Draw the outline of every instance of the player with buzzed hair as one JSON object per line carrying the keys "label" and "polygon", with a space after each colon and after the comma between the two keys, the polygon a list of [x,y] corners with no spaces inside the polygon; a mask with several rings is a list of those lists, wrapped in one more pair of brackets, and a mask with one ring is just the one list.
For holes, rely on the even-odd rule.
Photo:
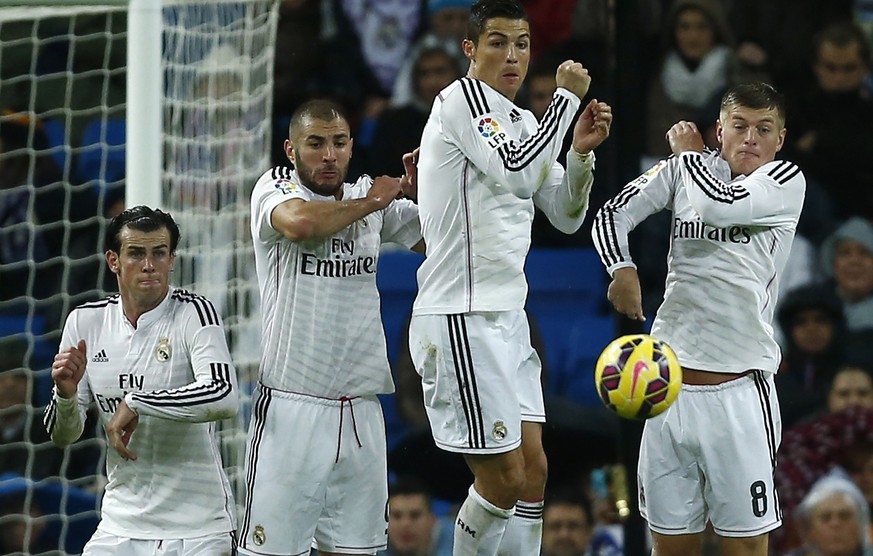
{"label": "player with buzzed hair", "polygon": [[781,418],[773,379],[781,356],[771,325],[781,276],[794,236],[805,194],[805,178],[796,164],[775,158],[786,137],[784,97],[769,84],[754,82],[732,86],[724,95],[716,128],[721,150],[707,150],[695,124],[680,120],[666,134],[674,155],[662,161],[630,183],[598,212],[592,234],[603,262],[612,277],[607,296],[617,311],[633,319],[644,320],[639,278],[628,248],[628,233],[644,219],[661,210],[671,210],[673,218],[665,296],[652,325],[651,334],[672,346],[684,370],[681,394],[665,412],[645,422],[638,469],[640,509],[653,534],[655,556],[700,555],[705,527],[709,521],[720,539],[721,554],[736,556],[765,556],[768,552],[768,533],[781,525],[782,515],[773,480],[777,449],[781,438]]}
{"label": "player with buzzed hair", "polygon": [[232,417],[239,409],[236,374],[226,342],[222,321],[210,300],[170,285],[169,280],[181,232],[170,214],[139,205],[114,216],[107,230],[106,264],[117,277],[119,293],[75,308],[65,321],[60,351],[54,358],[51,375],[55,386],[43,420],[55,444],[66,446],[82,435],[87,405],[95,401],[110,445],[106,458],[108,482],[102,504],[101,522],[82,553],[87,556],[142,556],[211,554],[229,556],[235,551],[236,507],[219,453],[215,421]]}
{"label": "player with buzzed hair", "polygon": [[417,207],[408,199],[396,199],[403,189],[399,178],[363,176],[354,183],[345,183],[353,146],[347,119],[335,103],[315,99],[300,106],[293,115],[284,149],[294,168],[276,167],[261,175],[251,196],[251,227],[261,299],[263,348],[246,456],[247,498],[240,533],[240,552],[255,555],[308,555],[312,545],[324,556],[340,554],[370,555],[387,546],[387,461],[384,419],[377,394],[394,392],[388,361],[375,276],[381,244],[389,242],[423,251]]}

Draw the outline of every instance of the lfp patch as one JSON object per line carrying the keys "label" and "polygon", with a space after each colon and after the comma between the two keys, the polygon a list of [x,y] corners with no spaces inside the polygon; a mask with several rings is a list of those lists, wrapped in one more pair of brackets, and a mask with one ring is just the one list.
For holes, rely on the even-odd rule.
{"label": "lfp patch", "polygon": [[500,131],[500,127],[497,121],[489,117],[485,117],[480,120],[478,124],[478,129],[480,133],[484,138],[489,139],[497,135]]}
{"label": "lfp patch", "polygon": [[275,181],[275,188],[283,192],[283,193],[288,194],[298,189],[298,185],[290,180],[284,179],[279,179]]}
{"label": "lfp patch", "polygon": [[666,165],[666,160],[661,160],[644,173],[645,177],[652,178],[658,174]]}

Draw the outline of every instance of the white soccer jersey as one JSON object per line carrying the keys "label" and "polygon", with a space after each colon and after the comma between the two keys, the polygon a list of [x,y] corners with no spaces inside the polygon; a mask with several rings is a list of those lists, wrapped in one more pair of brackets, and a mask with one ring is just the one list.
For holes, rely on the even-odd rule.
{"label": "white soccer jersey", "polygon": [[[261,298],[263,352],[260,368],[260,380],[265,386],[291,392],[336,399],[345,396],[363,396],[394,391],[387,355],[375,277],[381,243],[393,242],[410,248],[421,240],[417,207],[409,200],[395,200],[386,208],[371,213],[330,237],[301,242],[289,242],[271,225],[271,212],[281,203],[297,198],[312,202],[335,202],[336,198],[317,195],[302,185],[295,172],[289,168],[277,167],[263,174],[256,183],[251,200],[251,226]],[[343,200],[365,198],[372,184],[372,178],[363,175],[355,184],[343,184]]]}
{"label": "white soccer jersey", "polygon": [[674,350],[684,367],[717,372],[739,373],[753,368],[775,373],[781,356],[771,326],[778,290],[778,278],[785,264],[802,207],[805,191],[805,179],[799,168],[790,162],[778,160],[765,164],[749,175],[731,179],[730,168],[719,152],[687,152],[660,162],[628,185],[598,212],[592,231],[595,245],[610,274],[618,268],[634,266],[628,248],[628,232],[648,216],[665,208],[673,211],[672,235],[664,300],[652,324],[652,335],[667,342]]}
{"label": "white soccer jersey", "polygon": [[518,108],[508,99],[481,81],[465,77],[455,81],[437,96],[423,133],[418,170],[418,199],[422,229],[428,254],[418,271],[419,292],[414,305],[413,314],[449,314],[479,311],[502,311],[523,309],[526,300],[527,286],[523,267],[530,243],[534,204],[542,209],[554,226],[568,234],[577,230],[584,219],[593,177],[593,153],[583,157],[571,150],[567,157],[568,171],[556,162],[565,134],[574,121],[581,99],[563,88],[558,88],[542,121],[538,123],[531,112]]}
{"label": "white soccer jersey", "polygon": [[236,525],[233,495],[222,467],[214,420],[233,416],[238,410],[238,391],[235,371],[228,349],[221,319],[209,300],[181,289],[173,288],[156,308],[141,315],[135,329],[124,315],[118,294],[96,302],[83,304],[71,312],[64,325],[61,347],[75,346],[83,338],[86,343],[87,366],[83,379],[78,385],[77,399],[64,400],[55,392],[45,414],[45,423],[53,439],[65,443],[77,439],[82,432],[86,408],[94,400],[104,425],[108,424],[122,398],[140,417],[128,446],[138,459],[125,462],[112,447],[107,449],[107,480],[99,529],[117,536],[141,539],[182,539],[233,531]]}

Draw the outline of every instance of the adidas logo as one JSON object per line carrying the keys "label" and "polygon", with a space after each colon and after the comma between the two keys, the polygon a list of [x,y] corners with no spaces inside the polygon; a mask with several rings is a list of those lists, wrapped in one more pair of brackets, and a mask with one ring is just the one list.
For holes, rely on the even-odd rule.
{"label": "adidas logo", "polygon": [[104,363],[109,362],[109,359],[106,353],[104,348],[103,350],[101,350],[92,358],[91,362]]}
{"label": "adidas logo", "polygon": [[521,121],[522,117],[520,113],[516,110],[512,109],[510,113],[510,118],[512,123],[516,123],[520,121]]}

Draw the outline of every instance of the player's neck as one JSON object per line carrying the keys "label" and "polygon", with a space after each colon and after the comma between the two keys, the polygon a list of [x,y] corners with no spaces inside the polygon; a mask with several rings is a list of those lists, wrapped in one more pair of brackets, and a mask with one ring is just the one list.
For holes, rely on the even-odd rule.
{"label": "player's neck", "polygon": [[125,316],[132,326],[136,329],[138,325],[139,318],[144,314],[156,308],[166,297],[169,292],[168,286],[158,298],[141,298],[129,292],[121,292],[122,311]]}

